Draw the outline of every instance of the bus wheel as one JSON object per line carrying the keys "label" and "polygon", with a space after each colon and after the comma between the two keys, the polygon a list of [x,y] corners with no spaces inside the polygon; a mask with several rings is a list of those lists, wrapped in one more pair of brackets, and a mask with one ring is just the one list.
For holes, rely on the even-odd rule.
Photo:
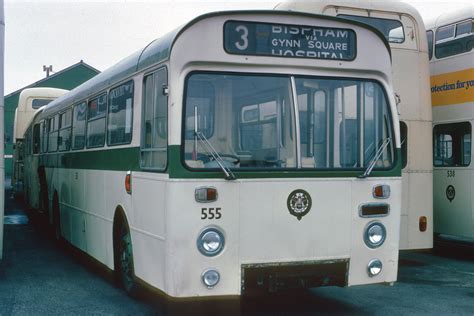
{"label": "bus wheel", "polygon": [[58,242],[61,238],[61,231],[59,202],[58,196],[56,192],[55,192],[53,200],[53,219],[54,237]]}
{"label": "bus wheel", "polygon": [[125,225],[121,225],[120,236],[118,242],[118,253],[119,265],[118,269],[120,274],[119,276],[121,283],[128,295],[135,297],[137,293],[137,285],[135,279],[134,271],[133,252],[130,233],[128,227]]}

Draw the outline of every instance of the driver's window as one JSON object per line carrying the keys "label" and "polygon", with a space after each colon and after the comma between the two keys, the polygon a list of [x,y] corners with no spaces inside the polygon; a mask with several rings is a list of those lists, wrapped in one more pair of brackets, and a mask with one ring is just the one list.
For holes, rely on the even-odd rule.
{"label": "driver's window", "polygon": [[167,81],[167,72],[165,67],[144,77],[143,110],[143,121],[141,145],[141,167],[145,169],[165,170],[167,163],[167,148],[168,122],[167,118],[168,114],[168,98],[166,93]]}

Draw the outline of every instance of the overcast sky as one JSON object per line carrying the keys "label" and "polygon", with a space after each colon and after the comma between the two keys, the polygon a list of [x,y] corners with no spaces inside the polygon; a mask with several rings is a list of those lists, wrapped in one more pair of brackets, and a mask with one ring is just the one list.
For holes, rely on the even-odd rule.
{"label": "overcast sky", "polygon": [[[27,1],[17,0],[5,0],[5,18],[6,22],[5,43],[5,95],[45,77],[42,65],[53,65],[53,71],[59,71],[81,60],[102,71],[164,34],[185,23],[194,17],[206,12],[237,9],[271,9],[282,0],[256,0],[252,1],[240,0],[210,1],[206,0],[180,1],[109,1],[67,0],[56,1],[34,0]],[[433,17],[462,5],[471,5],[472,1],[464,0],[443,1],[437,0],[405,0],[418,9],[424,19]]]}

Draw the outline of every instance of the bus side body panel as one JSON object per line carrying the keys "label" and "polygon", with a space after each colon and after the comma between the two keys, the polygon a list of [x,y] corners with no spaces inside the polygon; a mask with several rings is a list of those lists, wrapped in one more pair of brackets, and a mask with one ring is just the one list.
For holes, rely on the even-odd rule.
{"label": "bus side body panel", "polygon": [[[169,208],[168,203],[169,196],[168,189],[168,176],[165,174],[145,172],[137,172],[133,173],[132,184],[132,194],[131,198],[133,207],[133,224],[131,228],[134,251],[135,274],[140,278],[157,288],[166,290],[166,265],[168,253],[167,247],[168,241],[167,226],[168,212],[176,212],[180,217],[176,220],[181,224],[187,221],[185,210],[177,208]],[[190,233],[184,233],[181,238],[190,238]]]}
{"label": "bus side body panel", "polygon": [[[433,56],[430,62],[431,86],[433,113],[433,121],[434,133],[439,126],[458,126],[468,124],[470,131],[469,163],[461,166],[458,161],[444,166],[434,166],[434,207],[435,217],[434,230],[435,234],[447,235],[454,238],[474,243],[474,206],[473,202],[474,186],[474,164],[472,160],[472,152],[474,148],[472,140],[472,136],[474,121],[474,96],[472,84],[474,77],[474,52],[471,44],[471,50],[460,52],[452,51],[450,56],[438,58],[436,46],[436,32],[439,27],[454,26],[459,22],[470,20],[472,24],[473,12],[472,7],[468,6],[443,14],[430,24],[430,28],[435,36],[433,43]],[[457,38],[445,39],[442,45],[448,44],[461,45]],[[468,39],[474,35],[471,29],[471,33],[460,35]],[[450,153],[454,152],[453,146]]]}

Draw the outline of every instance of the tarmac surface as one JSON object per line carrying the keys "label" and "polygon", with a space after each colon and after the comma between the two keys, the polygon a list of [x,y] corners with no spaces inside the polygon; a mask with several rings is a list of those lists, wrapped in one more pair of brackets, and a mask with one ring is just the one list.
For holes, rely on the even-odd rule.
{"label": "tarmac surface", "polygon": [[148,294],[134,299],[127,296],[124,291],[116,286],[110,276],[97,269],[70,247],[56,243],[42,221],[34,216],[26,217],[21,204],[11,198],[7,190],[6,195],[4,250],[4,258],[0,263],[0,315],[224,315],[306,315],[339,314],[366,315],[370,314],[391,315],[474,315],[474,249],[446,242],[435,252],[401,252],[398,282],[391,286],[380,285],[360,286],[348,288],[328,287],[318,288],[289,295],[276,295],[243,301],[238,300],[167,304],[161,298]]}

